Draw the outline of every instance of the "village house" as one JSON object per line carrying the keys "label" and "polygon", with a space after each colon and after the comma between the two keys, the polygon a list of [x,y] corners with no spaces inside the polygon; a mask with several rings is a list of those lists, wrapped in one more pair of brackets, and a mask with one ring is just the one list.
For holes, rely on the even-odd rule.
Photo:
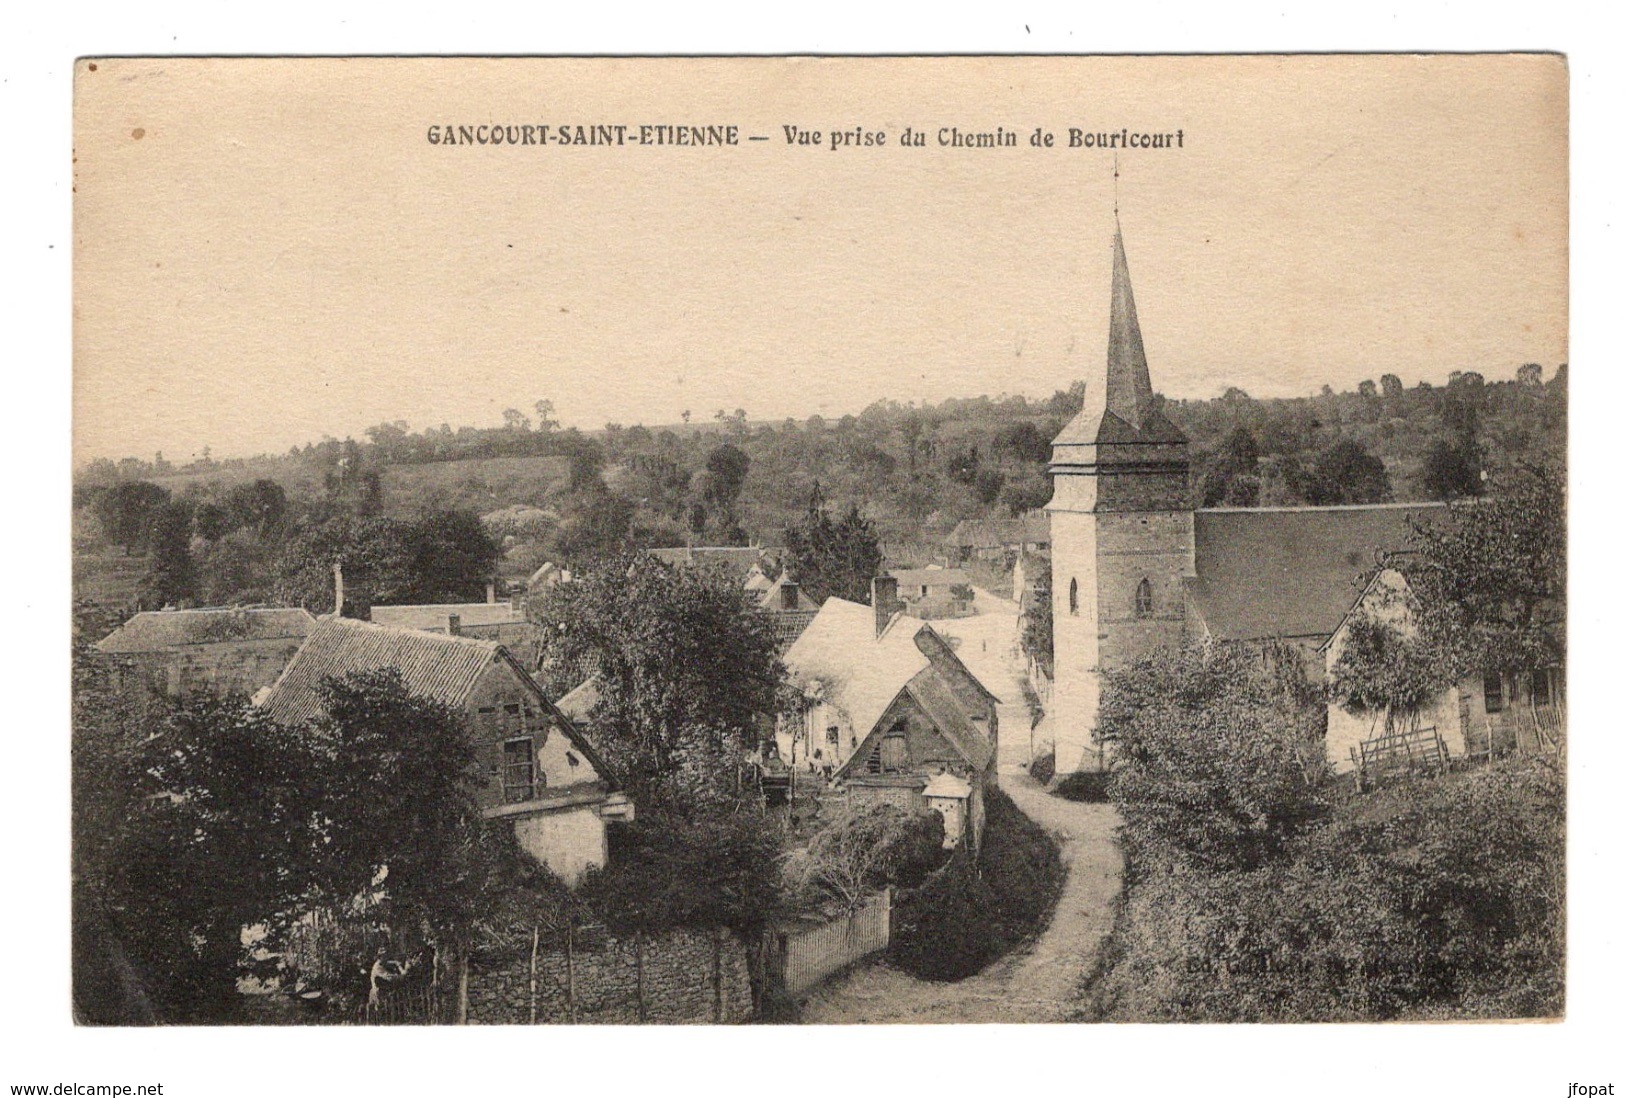
{"label": "village house", "polygon": [[1196,509],[1191,505],[1189,443],[1153,392],[1120,229],[1114,236],[1110,326],[1103,376],[1086,381],[1083,407],[1052,443],[1050,516],[1054,650],[1054,690],[1045,724],[1054,732],[1057,774],[1106,765],[1108,761],[1094,737],[1104,676],[1162,648],[1175,648],[1190,640],[1285,644],[1317,680],[1325,671],[1323,652],[1384,552],[1404,546],[1411,523],[1431,521],[1448,513],[1442,504],[1379,504],[1358,506]]}
{"label": "village house", "polygon": [[101,652],[122,657],[152,686],[175,697],[200,690],[220,695],[235,692],[249,696],[276,681],[317,621],[303,608],[226,607],[201,609],[139,612],[97,644]]}
{"label": "village house", "polygon": [[502,645],[492,641],[338,618],[319,620],[279,678],[258,702],[270,716],[282,723],[297,724],[324,716],[319,687],[325,680],[365,671],[397,668],[408,692],[441,701],[463,713],[474,737],[480,771],[487,780],[478,797],[485,817],[510,822],[520,846],[572,884],[590,867],[608,864],[608,823],[633,818],[633,806],[581,730],[546,695],[520,662]]}
{"label": "village house", "polygon": [[944,638],[923,621],[905,614],[891,576],[874,580],[871,607],[830,598],[784,658],[791,682],[803,696],[801,711],[780,721],[778,752],[788,765],[824,771],[854,807],[887,802],[905,810],[935,809],[944,815],[948,844],[979,841],[984,813],[984,789],[997,784],[998,699],[976,679]]}
{"label": "village house", "polygon": [[904,602],[912,615],[924,620],[959,617],[973,613],[974,594],[971,577],[960,569],[927,567],[918,569],[908,568],[894,568],[888,573],[896,580],[898,597]]}
{"label": "village house", "polygon": [[997,561],[1007,562],[1023,551],[1046,550],[1050,548],[1050,527],[1048,514],[1040,510],[1009,519],[966,519],[957,524],[945,540],[956,562],[962,563],[972,560]]}
{"label": "village house", "polygon": [[[787,650],[800,636],[812,622],[821,605],[802,591],[799,583],[791,578],[787,572],[781,571],[776,579],[757,585],[755,592],[758,605],[771,615],[775,639],[781,652]],[[746,590],[753,590],[748,582]],[[760,571],[752,574],[760,576]]]}
{"label": "village house", "polygon": [[492,641],[502,644],[528,669],[535,669],[540,654],[541,630],[537,623],[529,619],[522,604],[514,599],[497,601],[493,585],[487,585],[487,601],[461,603],[374,605],[370,611],[370,620],[375,624]]}
{"label": "village house", "polygon": [[[1444,767],[1452,760],[1497,755],[1510,750],[1538,750],[1554,745],[1566,723],[1563,672],[1561,667],[1511,669],[1468,677],[1446,687],[1412,713],[1398,714],[1382,711],[1355,713],[1333,700],[1328,705],[1326,744],[1329,761],[1335,772],[1365,775],[1394,765]],[[1320,650],[1329,678],[1344,652],[1351,630],[1362,621],[1376,623],[1402,637],[1414,637],[1417,632],[1415,595],[1400,571],[1385,567],[1371,581]]]}

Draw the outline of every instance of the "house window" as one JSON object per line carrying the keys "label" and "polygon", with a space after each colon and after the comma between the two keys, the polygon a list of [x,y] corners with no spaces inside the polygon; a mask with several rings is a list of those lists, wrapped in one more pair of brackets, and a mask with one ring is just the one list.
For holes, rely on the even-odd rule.
{"label": "house window", "polygon": [[1550,672],[1542,670],[1534,673],[1531,682],[1531,703],[1536,706],[1547,706],[1551,704]]}
{"label": "house window", "polygon": [[1071,614],[1077,615],[1079,606],[1079,596],[1077,579],[1075,577],[1071,579],[1069,589],[1069,610]]}
{"label": "house window", "polygon": [[1501,676],[1497,671],[1484,674],[1484,703],[1486,712],[1493,713],[1501,711],[1503,707],[1502,686]]}
{"label": "house window", "polygon": [[880,769],[886,772],[901,772],[907,769],[908,763],[907,742],[906,733],[899,729],[891,732],[882,740],[879,753]]}
{"label": "house window", "polygon": [[503,748],[503,781],[504,799],[506,803],[519,803],[533,799],[537,786],[533,740],[527,737],[505,741]]}
{"label": "house window", "polygon": [[1135,615],[1142,618],[1151,616],[1153,610],[1152,593],[1148,578],[1142,578],[1137,587],[1135,594]]}

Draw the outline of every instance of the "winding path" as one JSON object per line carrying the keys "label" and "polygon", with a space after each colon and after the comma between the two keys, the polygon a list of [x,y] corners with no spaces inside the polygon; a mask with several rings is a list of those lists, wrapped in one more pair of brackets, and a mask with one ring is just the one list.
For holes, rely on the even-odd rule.
{"label": "winding path", "polygon": [[1120,885],[1122,862],[1115,835],[1120,818],[1110,805],[1076,803],[1049,795],[1012,757],[1017,747],[1025,762],[1027,714],[1021,699],[1012,649],[1015,604],[977,592],[977,604],[986,610],[977,617],[932,623],[943,632],[960,639],[959,651],[969,667],[1000,697],[1001,758],[1000,783],[1019,809],[1056,837],[1067,876],[1051,920],[1041,936],[968,979],[950,985],[917,979],[879,960],[863,963],[815,988],[802,1003],[802,1019],[809,1023],[884,1023],[1060,1022],[1068,1019],[1081,979],[1090,968],[1112,921],[1112,904]]}

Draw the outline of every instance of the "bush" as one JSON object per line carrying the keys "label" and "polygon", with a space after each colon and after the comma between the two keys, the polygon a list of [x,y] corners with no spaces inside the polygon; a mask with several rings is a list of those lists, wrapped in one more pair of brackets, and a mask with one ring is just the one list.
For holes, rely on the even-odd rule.
{"label": "bush", "polygon": [[986,790],[986,817],[981,850],[974,854],[964,846],[918,890],[903,894],[894,908],[890,958],[902,969],[925,980],[954,981],[973,975],[1043,928],[1060,889],[1063,873],[1056,845],[1040,827],[1022,814],[1001,790]]}
{"label": "bush", "polygon": [[1055,755],[1053,751],[1049,751],[1033,759],[1029,766],[1029,774],[1034,780],[1046,785],[1053,779],[1055,772]]}
{"label": "bush", "polygon": [[1102,738],[1114,742],[1115,763],[1108,789],[1123,816],[1125,838],[1134,854],[1147,853],[1155,860],[1177,856],[1216,868],[1251,867],[1275,852],[1295,833],[1318,817],[1324,807],[1317,788],[1324,778],[1324,700],[1307,682],[1295,656],[1284,650],[1260,654],[1242,646],[1194,647],[1178,652],[1161,651],[1109,678],[1099,719]]}
{"label": "bush", "polygon": [[777,837],[760,817],[743,814],[686,820],[651,814],[612,828],[610,866],[588,873],[578,891],[616,932],[657,934],[678,927],[702,928],[726,927],[747,936],[759,932],[779,906]]}
{"label": "bush", "polygon": [[1054,787],[1054,794],[1068,800],[1087,803],[1103,803],[1109,800],[1110,771],[1075,771],[1062,778]]}
{"label": "bush", "polygon": [[1109,970],[1091,990],[1090,1015],[1122,1021],[1308,1021],[1560,1016],[1563,1008],[1563,792],[1560,776],[1542,760],[1515,759],[1478,771],[1393,788],[1340,805],[1331,821],[1299,837],[1283,855],[1257,868],[1212,871],[1177,862],[1132,862]]}
{"label": "bush", "polygon": [[894,908],[890,957],[903,970],[926,980],[957,981],[978,972],[1003,951],[995,911],[996,905],[988,885],[978,873],[968,850],[961,848],[944,868],[917,890],[902,897]]}

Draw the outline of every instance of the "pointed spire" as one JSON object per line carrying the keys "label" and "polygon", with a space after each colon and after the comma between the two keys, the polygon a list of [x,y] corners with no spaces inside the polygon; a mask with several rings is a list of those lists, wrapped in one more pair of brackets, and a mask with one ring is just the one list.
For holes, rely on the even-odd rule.
{"label": "pointed spire", "polygon": [[1110,329],[1107,355],[1106,410],[1137,429],[1144,429],[1152,420],[1155,410],[1153,392],[1132,290],[1120,223],[1115,226]]}

